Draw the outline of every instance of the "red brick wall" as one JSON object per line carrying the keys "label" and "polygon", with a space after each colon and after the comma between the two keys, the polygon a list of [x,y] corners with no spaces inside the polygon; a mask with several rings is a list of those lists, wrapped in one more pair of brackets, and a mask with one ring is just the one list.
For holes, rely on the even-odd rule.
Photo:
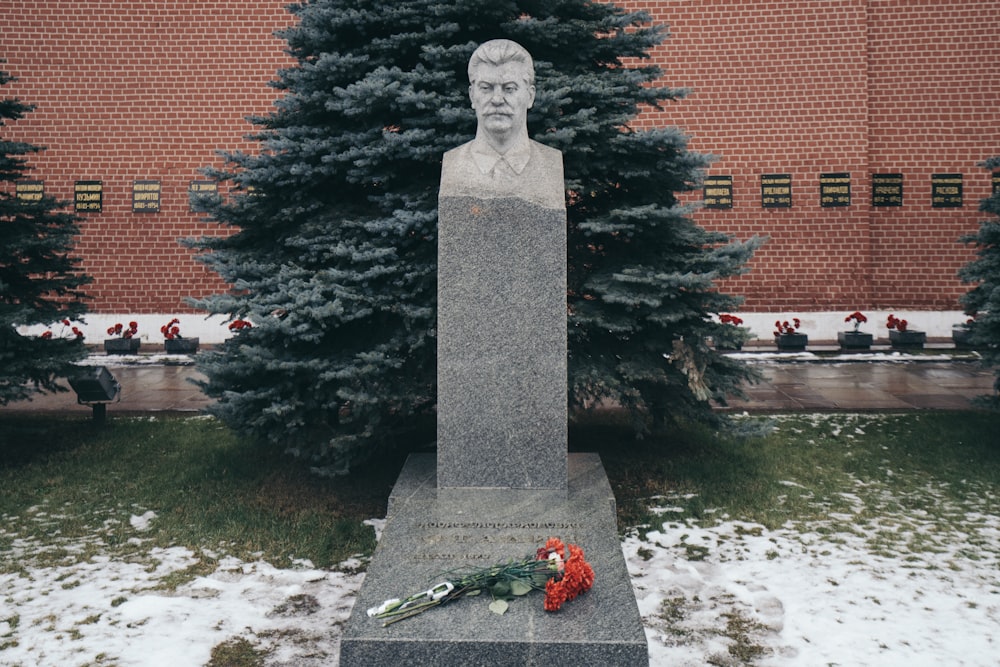
{"label": "red brick wall", "polygon": [[[205,165],[221,166],[215,151],[252,148],[242,138],[253,129],[244,117],[267,112],[278,93],[267,86],[278,68],[290,63],[273,32],[292,23],[283,0],[250,3],[234,0],[150,2],[117,0],[13,0],[0,13],[0,67],[20,79],[0,90],[3,97],[16,96],[38,108],[4,130],[5,136],[48,147],[46,151],[31,158],[35,178],[44,179],[46,193],[71,201],[75,180],[103,181],[103,212],[85,214],[78,249],[95,283],[89,287],[93,311],[132,314],[185,312],[184,297],[202,295],[225,288],[219,278],[191,260],[191,252],[178,245],[177,238],[221,233],[217,225],[204,224],[188,208],[187,186]],[[160,213],[132,213],[133,180],[161,181]]]}
{"label": "red brick wall", "polygon": [[[673,34],[652,56],[665,69],[665,85],[691,88],[691,95],[660,113],[643,115],[637,125],[678,125],[692,135],[691,148],[720,156],[708,173],[733,175],[734,208],[697,212],[699,223],[744,238],[757,233],[771,238],[753,260],[751,274],[725,283],[726,290],[746,295],[748,311],[847,311],[855,309],[958,309],[957,298],[964,290],[954,272],[973,255],[955,239],[976,226],[978,201],[989,194],[989,175],[975,165],[1000,150],[1000,3],[990,0],[945,3],[934,0],[793,0],[750,3],[737,0],[627,0],[622,6],[647,10]],[[202,166],[220,164],[216,150],[253,149],[242,137],[252,129],[244,117],[267,112],[277,93],[266,84],[288,61],[273,33],[293,21],[282,0],[250,3],[227,0],[156,2],[113,0],[13,0],[0,12],[0,66],[21,79],[0,91],[38,105],[34,114],[4,129],[5,136],[49,147],[31,160],[48,193],[70,200],[75,180],[103,180],[104,212],[86,216],[79,248],[87,271],[95,277],[93,310],[106,313],[183,313],[183,297],[214,292],[224,286],[175,242],[178,237],[222,232],[188,211],[186,188]],[[964,207],[934,210],[929,203],[932,173],[964,174]],[[904,173],[904,207],[871,207],[870,172]],[[760,175],[784,172],[792,176],[793,206],[787,210],[761,208]],[[819,205],[819,173],[850,172],[852,206],[826,209]],[[159,214],[131,213],[131,182],[145,179],[161,180],[162,202]]]}
{"label": "red brick wall", "polygon": [[[676,124],[691,134],[693,149],[720,156],[708,173],[733,175],[734,205],[731,210],[701,210],[696,216],[701,225],[743,238],[755,233],[771,237],[752,263],[752,274],[725,283],[725,289],[747,296],[747,310],[958,309],[957,297],[966,290],[954,274],[973,255],[955,239],[976,226],[978,201],[989,194],[989,176],[975,164],[1000,152],[1000,27],[1000,3],[991,0],[945,3],[929,0],[745,1],[625,1],[624,6],[650,11],[656,22],[668,24],[672,37],[654,52],[654,61],[665,69],[667,85],[692,88],[689,97],[660,113],[643,116],[642,125]],[[932,209],[930,191],[931,173],[964,173],[964,206],[960,209]],[[871,207],[870,172],[904,173],[904,207]],[[850,172],[853,199],[850,208],[824,208],[819,205],[819,174]],[[790,209],[762,209],[759,177],[770,172],[792,175],[793,205]]]}
{"label": "red brick wall", "polygon": [[[979,202],[990,194],[990,174],[974,165],[1000,152],[1000,3],[987,0],[960,2],[885,0],[872,2],[869,13],[870,129],[870,157],[872,170],[904,172],[907,205],[900,209],[881,208],[871,214],[872,252],[876,259],[871,276],[876,303],[891,307],[899,302],[927,308],[949,307],[968,288],[956,280],[954,272],[972,256],[971,251],[953,242],[959,234],[976,230]],[[930,208],[930,182],[932,173],[963,173],[964,203],[962,210]]]}

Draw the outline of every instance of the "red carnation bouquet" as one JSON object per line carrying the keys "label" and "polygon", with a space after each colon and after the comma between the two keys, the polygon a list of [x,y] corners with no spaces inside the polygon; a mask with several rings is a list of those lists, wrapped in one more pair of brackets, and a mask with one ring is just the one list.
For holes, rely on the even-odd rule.
{"label": "red carnation bouquet", "polygon": [[594,582],[594,571],[590,564],[586,562],[583,549],[574,544],[565,544],[557,538],[549,538],[544,547],[539,548],[534,555],[500,565],[480,569],[453,571],[452,576],[426,590],[402,599],[393,598],[367,610],[368,616],[383,619],[385,626],[414,616],[433,607],[464,597],[476,596],[485,591],[490,593],[493,599],[489,609],[501,615],[507,610],[509,600],[536,590],[545,591],[544,610],[551,612],[559,611],[563,604],[574,599],[591,588]]}

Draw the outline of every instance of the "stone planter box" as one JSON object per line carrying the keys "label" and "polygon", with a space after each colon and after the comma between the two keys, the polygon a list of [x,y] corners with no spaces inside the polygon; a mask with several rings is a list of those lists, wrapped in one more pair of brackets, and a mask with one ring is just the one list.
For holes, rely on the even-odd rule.
{"label": "stone planter box", "polygon": [[795,352],[804,351],[808,343],[808,335],[800,333],[788,333],[775,335],[775,340],[778,350],[784,352]]}
{"label": "stone planter box", "polygon": [[113,355],[120,355],[137,354],[140,348],[141,340],[137,338],[114,338],[104,340],[104,347],[106,354]]}
{"label": "stone planter box", "polygon": [[873,335],[868,333],[853,331],[843,331],[838,333],[838,342],[842,350],[851,351],[869,350],[873,342]]}
{"label": "stone planter box", "polygon": [[971,340],[971,330],[968,325],[956,325],[952,327],[952,338],[956,348],[962,348],[969,349],[973,347]]}
{"label": "stone planter box", "polygon": [[164,339],[165,352],[169,354],[192,354],[198,351],[199,343],[199,338],[196,337],[192,338],[186,338]]}
{"label": "stone planter box", "polygon": [[889,329],[889,336],[890,342],[893,349],[922,349],[926,341],[926,333],[921,331],[914,331],[908,330],[900,332],[894,329]]}

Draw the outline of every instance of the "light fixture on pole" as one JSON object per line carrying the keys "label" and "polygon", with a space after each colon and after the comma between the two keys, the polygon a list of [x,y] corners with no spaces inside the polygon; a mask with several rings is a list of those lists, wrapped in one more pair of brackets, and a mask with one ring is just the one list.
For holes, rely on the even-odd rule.
{"label": "light fixture on pole", "polygon": [[121,385],[105,366],[100,366],[84,370],[72,377],[68,378],[71,387],[77,394],[78,403],[82,405],[89,405],[93,410],[93,419],[95,423],[101,423],[105,420],[107,403],[120,400]]}

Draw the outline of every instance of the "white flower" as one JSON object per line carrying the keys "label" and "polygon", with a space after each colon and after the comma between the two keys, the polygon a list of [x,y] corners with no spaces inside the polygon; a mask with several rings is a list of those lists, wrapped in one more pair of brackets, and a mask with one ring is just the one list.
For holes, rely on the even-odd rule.
{"label": "white flower", "polygon": [[402,601],[396,597],[385,601],[378,607],[372,607],[367,610],[367,614],[370,618],[387,612],[396,607]]}
{"label": "white flower", "polygon": [[550,563],[550,567],[558,572],[562,572],[564,569],[564,562],[562,556],[557,552],[554,551],[549,553],[548,559]]}

